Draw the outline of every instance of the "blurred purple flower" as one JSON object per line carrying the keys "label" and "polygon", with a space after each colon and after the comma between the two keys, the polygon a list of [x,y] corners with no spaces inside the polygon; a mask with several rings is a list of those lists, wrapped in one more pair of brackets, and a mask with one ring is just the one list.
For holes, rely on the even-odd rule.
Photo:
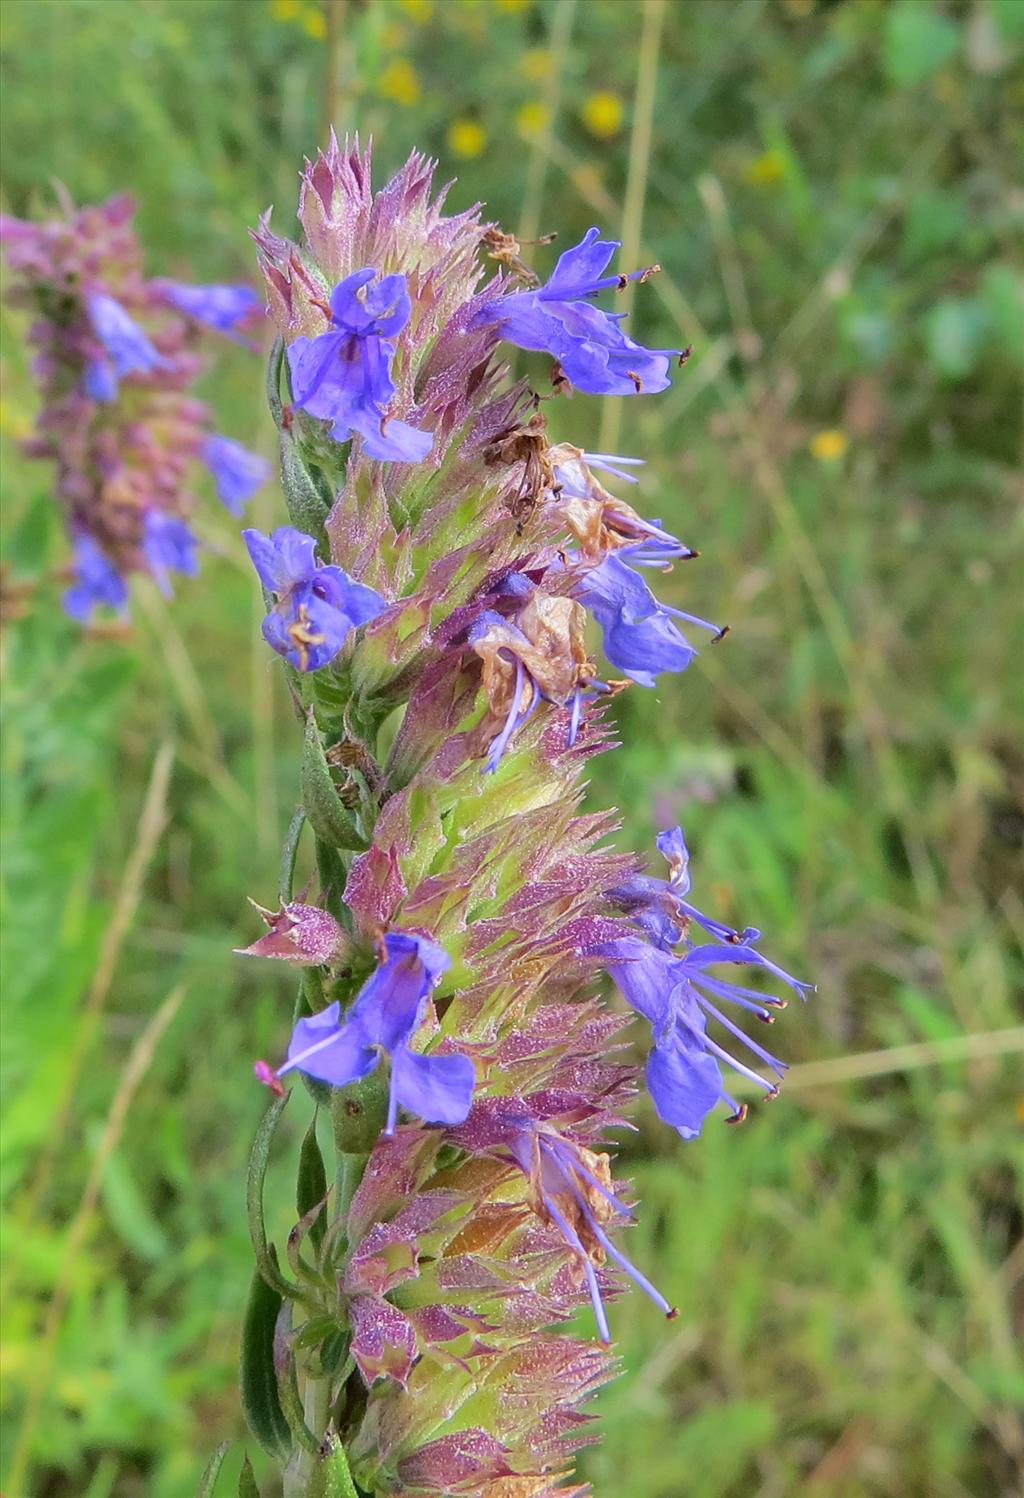
{"label": "blurred purple flower", "polygon": [[268,591],[277,595],[277,605],[266,617],[261,631],[270,646],[300,671],[316,671],[329,663],[340,651],[350,631],[376,617],[386,606],[386,600],[372,588],[354,581],[341,567],[319,563],[316,558],[316,542],[312,537],[288,526],[277,528],[269,538],[253,528],[242,533],[258,575]]}
{"label": "blurred purple flower", "polygon": [[63,605],[68,614],[84,623],[90,620],[94,607],[105,606],[124,612],[128,599],[128,586],[126,581],[113,565],[93,538],[83,534],[75,539],[75,583],[64,592]]}
{"label": "blurred purple flower", "polygon": [[236,441],[220,434],[213,434],[204,443],[202,455],[215,480],[218,496],[227,509],[236,516],[240,516],[247,502],[268,479],[271,472],[270,464],[261,456],[252,452]]}
{"label": "blurred purple flower", "polygon": [[119,381],[132,373],[147,373],[161,365],[163,360],[147,335],[116,299],[103,293],[93,293],[87,297],[87,306],[92,329],[105,350],[106,356],[89,360],[84,378],[85,392],[94,400],[109,402],[116,398]]}
{"label": "blurred purple flower", "polygon": [[624,314],[609,314],[590,304],[589,299],[605,288],[624,286],[627,281],[648,276],[651,269],[610,276],[602,275],[620,242],[599,240],[599,230],[594,226],[579,244],[562,254],[548,283],[538,289],[519,292],[488,302],[476,313],[472,326],[496,325],[502,338],[526,350],[545,350],[558,360],[566,377],[575,388],[588,393],[623,395],[660,392],[669,386],[670,360],[679,350],[650,350],[630,339],[618,325]]}
{"label": "blurred purple flower", "polygon": [[434,437],[386,414],[396,389],[390,373],[395,351],[393,339],[408,324],[411,308],[404,274],[389,275],[365,291],[378,272],[367,267],[342,280],[332,292],[329,309],[331,328],[315,338],[298,337],[288,349],[295,405],[331,423],[331,437],[342,443],[357,433],[362,436],[367,455],[382,461],[417,462],[428,456]]}
{"label": "blurred purple flower", "polygon": [[264,1063],[258,1063],[257,1075],[271,1086],[293,1069],[340,1088],[367,1075],[376,1068],[383,1052],[391,1059],[389,1106],[384,1135],[394,1134],[399,1105],[429,1122],[461,1124],[471,1107],[475,1075],[472,1061],[465,1055],[427,1055],[411,1050],[409,1044],[423,1022],[430,994],[452,962],[442,948],[427,939],[398,930],[384,937],[385,958],[343,1018],[338,1002],[296,1025],[284,1064],[271,1074]]}
{"label": "blurred purple flower", "polygon": [[154,508],[147,513],[144,523],[142,549],[151,571],[162,591],[169,595],[172,590],[168,572],[175,571],[191,576],[198,572],[197,539],[184,519]]}
{"label": "blurred purple flower", "polygon": [[233,333],[238,327],[263,310],[262,300],[254,289],[243,284],[186,285],[167,280],[155,283],[161,295],[176,309],[194,320],[225,333]]}

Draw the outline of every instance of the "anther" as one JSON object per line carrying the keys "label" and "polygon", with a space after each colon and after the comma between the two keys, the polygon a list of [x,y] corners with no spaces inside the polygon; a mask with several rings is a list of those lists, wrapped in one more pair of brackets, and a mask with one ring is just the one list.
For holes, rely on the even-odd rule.
{"label": "anther", "polygon": [[747,1118],[749,1111],[748,1105],[744,1103],[740,1105],[736,1113],[729,1116],[725,1121],[728,1125],[735,1125],[742,1124]]}
{"label": "anther", "polygon": [[634,384],[635,388],[637,394],[642,393],[643,387],[643,383],[641,378],[636,372],[629,370],[627,374]]}
{"label": "anther", "polygon": [[719,642],[727,636],[731,631],[731,625],[727,625],[722,627],[713,638],[711,643],[714,644]]}
{"label": "anther", "polygon": [[680,353],[678,359],[678,367],[681,368],[688,362],[693,352],[693,346],[691,342]]}

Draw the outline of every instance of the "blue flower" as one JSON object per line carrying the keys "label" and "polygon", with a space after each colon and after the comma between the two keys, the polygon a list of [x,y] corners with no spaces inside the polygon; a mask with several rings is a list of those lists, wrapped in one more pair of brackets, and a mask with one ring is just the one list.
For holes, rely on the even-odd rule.
{"label": "blue flower", "polygon": [[737,1039],[781,1080],[787,1065],[750,1038],[715,1002],[719,999],[750,1012],[766,1024],[773,1021],[771,1010],[785,1008],[786,1000],[711,975],[707,969],[729,964],[764,968],[803,997],[814,988],[794,978],[747,943],[702,945],[679,958],[636,937],[623,937],[597,949],[627,1001],[653,1026],[654,1046],[647,1065],[647,1085],[659,1116],[686,1138],[697,1137],[707,1114],[722,1100],[731,1108],[731,1121],[741,1121],[747,1110],[725,1088],[719,1063],[727,1065],[764,1090],[768,1099],[779,1095],[778,1081],[769,1081],[718,1043],[706,1030],[710,1018]]}
{"label": "blue flower", "polygon": [[424,1020],[430,994],[452,962],[442,948],[427,939],[398,930],[384,937],[385,958],[342,1018],[338,1001],[295,1026],[286,1062],[273,1073],[261,1062],[256,1073],[272,1086],[293,1069],[340,1088],[368,1075],[378,1066],[382,1053],[390,1056],[391,1070],[388,1113],[384,1133],[389,1136],[394,1133],[399,1105],[431,1123],[461,1124],[471,1107],[475,1076],[472,1060],[463,1054],[429,1055],[411,1050],[409,1044]]}
{"label": "blue flower", "polygon": [[268,479],[271,471],[269,463],[261,456],[251,452],[239,443],[223,435],[215,434],[209,437],[203,447],[202,456],[214,478],[219,498],[232,514],[239,516],[250,498]]}
{"label": "blue flower", "polygon": [[612,554],[587,572],[575,586],[574,595],[592,614],[602,629],[604,650],[610,662],[639,684],[654,688],[659,671],[684,671],[697,653],[672,621],[678,617],[710,632],[717,641],[728,632],[703,619],[659,603],[643,579],[622,561],[618,555]]}
{"label": "blue flower", "polygon": [[609,1256],[671,1320],[678,1312],[609,1237],[604,1226],[617,1216],[633,1221],[635,1213],[617,1198],[611,1188],[607,1154],[598,1154],[556,1132],[549,1124],[526,1119],[510,1121],[506,1145],[530,1181],[530,1203],[541,1219],[554,1224],[577,1256],[587,1282],[601,1340],[610,1343],[610,1329],[594,1264]]}
{"label": "blue flower", "polygon": [[172,590],[168,572],[172,570],[191,576],[198,572],[197,539],[183,519],[152,508],[145,517],[142,549],[154,577],[162,592],[169,595]]}
{"label": "blue flower", "polygon": [[389,275],[365,291],[377,274],[376,270],[367,267],[339,282],[330,299],[330,329],[316,338],[297,338],[288,349],[294,404],[331,423],[331,437],[345,443],[357,432],[363,439],[366,452],[374,459],[408,462],[420,461],[431,451],[433,436],[388,415],[387,408],[396,392],[390,373],[395,351],[393,339],[407,325],[412,311],[404,274]]}
{"label": "blue flower", "polygon": [[158,283],[163,295],[176,309],[195,320],[222,332],[230,333],[262,309],[263,304],[259,295],[249,286],[240,284],[184,285],[169,280]]}
{"label": "blue flower", "polygon": [[501,337],[523,349],[546,351],[556,358],[571,385],[587,393],[621,395],[659,392],[668,387],[670,362],[678,350],[649,350],[629,338],[618,325],[625,314],[609,314],[590,304],[589,299],[605,288],[624,286],[628,280],[645,277],[651,271],[635,271],[626,276],[603,274],[620,242],[599,240],[597,227],[589,229],[581,243],[562,254],[548,283],[538,289],[514,293],[485,304],[473,319],[473,326],[497,325]]}
{"label": "blue flower", "polygon": [[105,350],[105,357],[89,360],[83,381],[85,393],[96,401],[109,402],[116,398],[119,380],[133,373],[146,373],[161,365],[164,361],[146,334],[117,300],[103,293],[92,293],[87,299],[87,307],[93,330]]}
{"label": "blue flower", "polygon": [[106,606],[124,612],[128,598],[128,585],[92,536],[82,535],[75,540],[75,583],[63,593],[63,606],[68,614],[84,623],[88,622],[95,607]]}
{"label": "blue flower", "polygon": [[340,651],[350,631],[378,616],[387,605],[384,598],[372,588],[354,581],[340,567],[317,562],[315,539],[291,527],[280,527],[269,537],[251,528],[242,534],[262,583],[268,591],[277,595],[277,606],[266,616],[261,630],[269,645],[300,671],[316,671],[329,663]]}
{"label": "blue flower", "polygon": [[667,880],[647,875],[634,875],[610,892],[610,898],[640,926],[657,946],[669,952],[681,941],[691,920],[702,927],[718,941],[736,944],[756,941],[761,933],[749,926],[741,933],[723,923],[705,915],[685,898],[690,893],[689,854],[682,828],[677,826],[659,834],[655,843],[669,865],[670,875]]}

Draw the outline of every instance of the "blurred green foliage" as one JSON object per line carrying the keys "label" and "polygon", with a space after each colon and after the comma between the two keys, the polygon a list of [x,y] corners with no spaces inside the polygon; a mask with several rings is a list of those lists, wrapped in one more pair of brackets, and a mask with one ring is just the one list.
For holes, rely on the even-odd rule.
{"label": "blurred green foliage", "polygon": [[[555,435],[648,458],[641,503],[705,553],[663,583],[671,600],[734,625],[683,679],[621,700],[622,749],[594,765],[593,799],[622,807],[623,846],[647,848],[657,827],[681,815],[691,833],[701,902],[769,931],[773,953],[822,985],[814,1004],[779,1021],[778,1047],[802,1065],[776,1108],[684,1147],[646,1116],[622,1150],[645,1209],[630,1250],[682,1309],[668,1329],[639,1300],[613,1308],[627,1374],[599,1399],[606,1440],[583,1460],[599,1498],[727,1498],[1010,1495],[1024,1450],[1011,1307],[1023,1274],[1019,1178],[1020,1066],[972,1039],[1019,1023],[1024,757],[1012,685],[1023,639],[1019,457],[1024,306],[1018,245],[1024,4],[1011,0],[348,0],[7,0],[3,17],[5,209],[50,212],[54,176],[81,202],[132,189],[153,273],[249,274],[245,227],[269,201],[289,233],[300,158],[323,140],[325,116],[375,136],[381,178],[415,144],[459,172],[453,205],[483,198],[503,225],[575,236],[595,220],[665,267],[638,295],[634,321],[652,342],[696,344],[672,392],[649,402],[550,404]],[[229,518],[205,510],[206,566],[169,607],[145,594],[130,639],[82,638],[60,614],[58,573],[67,555],[41,469],[15,453],[35,409],[16,316],[4,311],[5,556],[17,585],[5,638],[4,1429],[4,1470],[27,1428],[39,1496],[188,1495],[218,1439],[243,1434],[233,1375],[250,1264],[240,1182],[261,1099],[248,1060],[281,1050],[289,987],[273,969],[230,957],[254,929],[243,898],[272,899],[278,845],[296,793],[298,742],[280,680],[256,631],[258,603]],[[166,827],[143,877],[99,1027],[76,1072],[85,1002],[133,852],[150,766],[161,742],[176,747]],[[67,1236],[124,1068],[149,1018],[179,981],[188,995],[142,1079],[71,1253]],[[207,382],[226,430],[271,450],[255,361],[228,349]],[[636,68],[646,46],[658,63],[651,148],[643,148]],[[281,1231],[290,1223],[285,1171],[269,1185]],[[272,525],[282,512],[272,492],[256,501],[253,524]],[[628,191],[644,199],[643,226],[621,222]],[[48,1340],[47,1308],[56,1293],[67,1303]]]}

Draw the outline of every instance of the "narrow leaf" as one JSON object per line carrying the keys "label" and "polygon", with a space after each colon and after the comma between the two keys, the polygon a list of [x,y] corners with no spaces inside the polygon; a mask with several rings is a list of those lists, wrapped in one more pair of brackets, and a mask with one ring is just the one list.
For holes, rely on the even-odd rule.
{"label": "narrow leaf", "polygon": [[203,1473],[196,1491],[195,1498],[211,1498],[222,1466],[231,1443],[226,1441],[220,1444],[211,1457]]}
{"label": "narrow leaf", "polygon": [[238,1498],[261,1498],[251,1463],[247,1454],[245,1454],[238,1482]]}
{"label": "narrow leaf", "polygon": [[319,1444],[317,1438],[305,1423],[302,1398],[299,1389],[296,1362],[291,1342],[292,1320],[292,1306],[288,1302],[280,1303],[272,1336],[273,1360],[279,1407],[296,1442],[310,1452],[317,1452]]}
{"label": "narrow leaf", "polygon": [[257,1130],[251,1151],[247,1175],[246,1196],[249,1229],[258,1268],[264,1279],[282,1295],[292,1295],[295,1289],[281,1274],[267,1241],[263,1208],[263,1187],[271,1145],[280,1117],[291,1093],[285,1093],[282,1097],[274,1099],[266,1111]]}
{"label": "narrow leaf", "polygon": [[254,1436],[269,1455],[280,1462],[286,1460],[291,1450],[291,1432],[281,1407],[275,1365],[275,1327],[283,1303],[282,1296],[266,1280],[259,1269],[254,1272],[243,1325],[240,1371],[241,1395],[247,1421]]}
{"label": "narrow leaf", "polygon": [[306,819],[305,809],[299,806],[292,816],[282,851],[282,856],[279,895],[281,905],[289,903],[293,897],[294,875],[299,842]]}
{"label": "narrow leaf", "polygon": [[[323,1202],[327,1194],[327,1182],[325,1166],[316,1133],[316,1115],[315,1111],[300,1147],[299,1163],[296,1187],[296,1206],[300,1219],[304,1219],[312,1209]],[[314,1248],[318,1250],[322,1241],[325,1225],[322,1213],[318,1213],[310,1225],[309,1236]]]}
{"label": "narrow leaf", "polygon": [[331,505],[331,497],[323,482],[322,475],[308,463],[299,444],[288,430],[282,429],[280,435],[280,453],[282,484],[291,523],[300,530],[314,537],[321,548],[327,549],[325,524]]}

